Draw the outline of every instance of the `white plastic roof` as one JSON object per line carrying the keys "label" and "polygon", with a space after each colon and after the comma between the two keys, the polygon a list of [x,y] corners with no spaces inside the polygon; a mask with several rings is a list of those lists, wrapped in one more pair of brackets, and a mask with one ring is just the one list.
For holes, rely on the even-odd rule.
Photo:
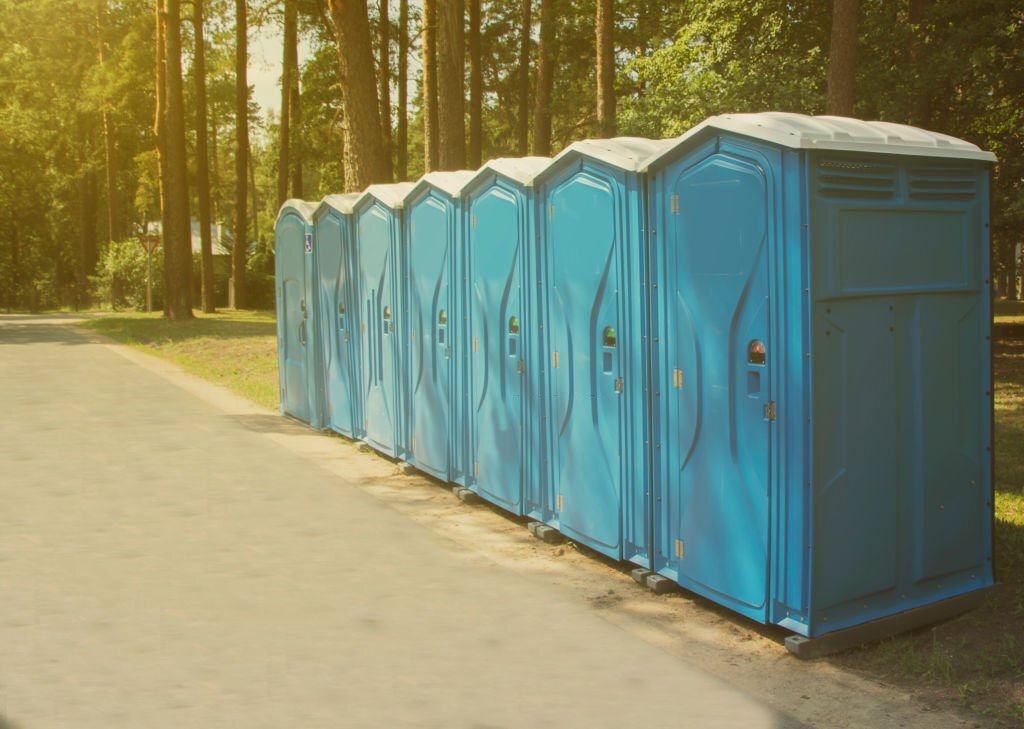
{"label": "white plastic roof", "polygon": [[322,201],[317,207],[317,211],[323,208],[329,207],[343,214],[348,215],[352,214],[356,203],[361,198],[361,193],[347,193],[343,194],[333,194],[325,196]]}
{"label": "white plastic roof", "polygon": [[414,184],[409,182],[399,182],[401,183],[381,184],[375,184],[371,185],[361,194],[357,198],[353,206],[355,206],[362,202],[365,198],[371,197],[375,198],[388,207],[397,210],[402,208],[404,199],[414,186]]}
{"label": "white plastic roof", "polygon": [[647,160],[644,171],[691,138],[709,127],[797,149],[837,150],[887,154],[996,161],[995,155],[961,139],[905,125],[886,122],[868,122],[839,116],[811,116],[792,113],[768,112],[764,113],[722,115],[711,117],[674,140],[669,147]]}
{"label": "white plastic roof", "polygon": [[279,221],[284,214],[290,209],[295,210],[308,224],[312,224],[312,216],[318,204],[311,202],[299,199],[288,199],[281,206],[277,219]]}
{"label": "white plastic roof", "polygon": [[676,145],[674,139],[655,140],[636,137],[619,137],[610,139],[588,139],[573,143],[561,151],[548,166],[552,167],[565,157],[579,155],[597,160],[631,172],[640,171],[648,160]]}
{"label": "white plastic roof", "polygon": [[459,171],[441,171],[429,172],[423,175],[406,196],[407,200],[424,185],[429,185],[442,191],[453,197],[458,197],[463,187],[475,176],[476,172],[469,170],[461,170]]}
{"label": "white plastic roof", "polygon": [[529,185],[536,176],[551,163],[552,159],[548,157],[523,157],[521,158],[497,158],[488,161],[467,180],[462,187],[460,193],[473,184],[480,178],[492,173],[496,173],[509,178],[525,186]]}

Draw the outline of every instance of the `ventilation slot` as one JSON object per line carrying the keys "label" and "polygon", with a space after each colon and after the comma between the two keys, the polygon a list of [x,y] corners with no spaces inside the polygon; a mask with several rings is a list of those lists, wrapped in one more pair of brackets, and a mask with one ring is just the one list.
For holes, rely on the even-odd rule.
{"label": "ventilation slot", "polygon": [[962,168],[921,167],[909,169],[909,195],[911,199],[920,200],[973,200],[976,196],[976,177],[972,171]]}
{"label": "ventilation slot", "polygon": [[870,199],[875,200],[893,198],[896,191],[896,180],[894,167],[862,162],[840,160],[823,160],[819,163],[818,192],[825,197],[838,198]]}

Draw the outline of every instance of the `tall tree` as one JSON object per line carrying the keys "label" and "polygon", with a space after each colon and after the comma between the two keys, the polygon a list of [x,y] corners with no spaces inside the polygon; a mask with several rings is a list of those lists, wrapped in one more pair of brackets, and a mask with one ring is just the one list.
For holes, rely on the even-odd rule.
{"label": "tall tree", "polygon": [[596,105],[598,128],[601,135],[608,137],[614,136],[616,132],[615,59],[614,50],[614,0],[597,0],[596,9],[596,74],[597,78]]}
{"label": "tall tree", "polygon": [[388,166],[383,147],[377,90],[374,74],[366,72],[374,66],[366,0],[327,0],[337,44],[340,82],[344,90],[343,101],[346,140],[344,145],[345,187],[351,191],[361,190],[370,184],[387,180]]}
{"label": "tall tree", "polygon": [[398,99],[396,145],[396,175],[399,180],[405,180],[408,175],[408,98],[408,89],[409,19],[409,0],[400,0],[399,11],[398,78]]}
{"label": "tall tree", "polygon": [[439,168],[445,170],[457,170],[466,166],[466,140],[464,100],[465,96],[464,51],[464,0],[446,0],[440,4],[438,56],[438,108]]}
{"label": "tall tree", "polygon": [[290,56],[287,62],[292,71],[290,98],[288,108],[289,118],[289,129],[291,181],[289,197],[304,198],[303,170],[304,150],[302,119],[302,107],[300,89],[300,74],[298,62],[298,14],[296,9],[295,30],[295,39],[290,45]]}
{"label": "tall tree", "polygon": [[422,87],[423,105],[424,147],[424,171],[436,170],[439,164],[438,105],[437,44],[437,0],[423,0],[423,29],[422,52],[423,83]]}
{"label": "tall tree", "polygon": [[[107,223],[108,241],[118,240],[120,236],[117,212],[117,191],[115,163],[114,134],[108,100],[104,98],[103,102],[102,119],[104,142],[105,164],[107,195]],[[96,0],[96,30],[98,54],[98,62],[101,69],[106,65],[106,41],[104,36],[107,14],[107,0]]]}
{"label": "tall tree", "polygon": [[932,120],[933,90],[929,85],[926,71],[928,60],[928,52],[926,19],[931,0],[909,0],[908,19],[911,26],[910,54],[912,83],[912,96],[908,115],[910,124],[929,129]]}
{"label": "tall tree", "polygon": [[291,118],[292,86],[297,83],[297,66],[292,65],[293,58],[297,61],[297,31],[298,13],[296,0],[284,0],[283,47],[281,86],[281,106],[279,124],[279,151],[277,193],[277,204],[279,208],[289,196],[290,166],[292,162],[290,155],[292,143],[291,138]]}
{"label": "tall tree", "polygon": [[164,232],[165,248],[165,268],[169,270],[165,295],[167,299],[167,314],[173,321],[192,318],[192,273],[191,238],[186,153],[184,99],[181,58],[182,54],[181,33],[180,0],[164,0],[164,22],[166,77],[166,180],[168,209],[165,214],[167,227]]}
{"label": "tall tree", "polygon": [[521,0],[520,5],[518,89],[517,146],[518,155],[523,156],[528,153],[529,133],[530,68],[529,70],[531,18],[531,0]]}
{"label": "tall tree", "polygon": [[[168,212],[171,206],[168,200],[167,169],[167,133],[166,129],[167,79],[165,33],[166,34],[162,0],[155,0],[155,94],[155,107],[153,129],[156,145],[158,194],[161,223],[161,236],[166,258],[166,251],[168,247]],[[170,269],[166,264],[163,269],[163,287],[165,292],[169,290]],[[169,316],[169,299],[166,295],[162,303],[165,316]]]}
{"label": "tall tree", "polygon": [[540,9],[540,32],[537,59],[537,70],[536,93],[534,115],[533,154],[548,157],[551,153],[551,128],[552,124],[551,101],[554,77],[555,59],[557,51],[556,44],[556,0],[541,0]]}
{"label": "tall tree", "polygon": [[829,62],[826,112],[831,115],[852,116],[854,104],[854,84],[856,68],[857,30],[859,11],[859,0],[833,0],[833,12]]}
{"label": "tall tree", "polygon": [[469,115],[470,119],[468,153],[468,166],[474,170],[482,164],[482,107],[483,83],[481,49],[481,0],[467,0],[469,4],[469,25],[468,50],[470,62],[470,68]]}
{"label": "tall tree", "polygon": [[235,33],[235,201],[232,258],[232,305],[238,310],[246,307],[246,257],[248,240],[247,229],[247,177],[249,142],[248,127],[248,103],[249,93],[247,79],[247,33],[248,29],[246,0],[235,0]]}
{"label": "tall tree", "polygon": [[204,10],[205,0],[193,0],[194,51],[193,72],[195,84],[196,180],[198,210],[201,244],[201,304],[203,313],[215,312],[213,258],[212,253],[210,175],[209,168],[208,131],[204,21]]}
{"label": "tall tree", "polygon": [[391,84],[390,57],[390,29],[389,0],[379,0],[379,66],[378,70],[379,82],[380,116],[381,121],[382,141],[386,169],[385,178],[387,182],[392,180],[391,154],[392,144],[391,113],[391,103],[390,88]]}

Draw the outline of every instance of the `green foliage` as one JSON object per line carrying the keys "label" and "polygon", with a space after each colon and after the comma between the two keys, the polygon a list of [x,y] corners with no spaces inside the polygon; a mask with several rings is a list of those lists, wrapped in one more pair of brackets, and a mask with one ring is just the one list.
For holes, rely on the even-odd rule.
{"label": "green foliage", "polygon": [[[115,310],[126,308],[146,310],[147,254],[137,238],[109,244],[101,257],[95,275],[89,277],[94,297]],[[152,254],[152,303],[155,310],[162,308],[163,284],[163,250],[161,246]]]}

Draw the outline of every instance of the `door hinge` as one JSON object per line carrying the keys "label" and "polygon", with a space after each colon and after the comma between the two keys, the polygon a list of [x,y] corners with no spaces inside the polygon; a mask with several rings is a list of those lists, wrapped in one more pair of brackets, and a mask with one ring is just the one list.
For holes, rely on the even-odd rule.
{"label": "door hinge", "polygon": [[555,350],[552,354],[552,368],[559,368],[559,353]]}
{"label": "door hinge", "polygon": [[480,465],[478,461],[474,463],[474,475],[478,477],[479,475],[480,469]]}
{"label": "door hinge", "polygon": [[413,329],[411,331],[411,340],[414,341],[415,341],[416,337],[416,331],[417,330]]}
{"label": "door hinge", "polygon": [[683,373],[681,369],[675,368],[673,371],[673,385],[675,389],[682,389],[683,385]]}
{"label": "door hinge", "polygon": [[361,332],[365,334],[367,329],[366,323],[364,321],[361,326]]}
{"label": "door hinge", "polygon": [[764,406],[764,418],[767,420],[772,421],[776,420],[777,416],[777,409],[775,400],[770,402]]}
{"label": "door hinge", "polygon": [[553,220],[555,213],[555,205],[550,203],[549,208],[549,220]]}
{"label": "door hinge", "polygon": [[477,224],[476,214],[472,214],[471,217],[471,228],[475,228]]}
{"label": "door hinge", "polygon": [[672,194],[670,197],[670,210],[672,215],[678,215],[680,211],[680,200],[678,194]]}
{"label": "door hinge", "polygon": [[684,558],[684,545],[683,540],[679,539],[675,539],[675,556],[678,558]]}
{"label": "door hinge", "polygon": [[411,448],[414,452],[416,448],[416,438],[412,436],[411,441]]}
{"label": "door hinge", "polygon": [[562,495],[558,495],[556,498],[556,510],[560,513],[563,509],[564,504]]}
{"label": "door hinge", "polygon": [[478,351],[479,345],[479,343],[478,338],[474,337],[472,341],[472,350],[474,353]]}

